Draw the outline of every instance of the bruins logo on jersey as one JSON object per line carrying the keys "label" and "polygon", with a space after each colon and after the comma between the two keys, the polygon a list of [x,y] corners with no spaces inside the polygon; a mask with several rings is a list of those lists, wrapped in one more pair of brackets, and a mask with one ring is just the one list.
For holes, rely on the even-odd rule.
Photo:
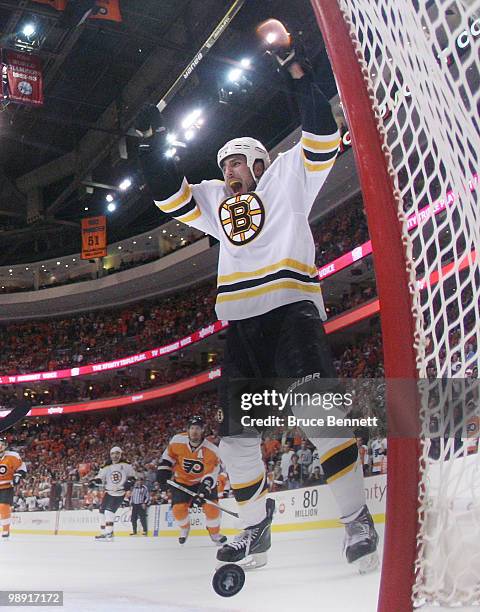
{"label": "bruins logo on jersey", "polygon": [[188,474],[199,474],[203,471],[204,467],[203,463],[200,461],[185,458],[182,462],[184,471]]}
{"label": "bruins logo on jersey", "polygon": [[110,478],[112,482],[112,483],[116,484],[120,483],[122,479],[122,475],[121,472],[117,471],[115,471],[111,473]]}
{"label": "bruins logo on jersey", "polygon": [[239,246],[243,245],[253,240],[261,232],[265,219],[265,210],[262,202],[256,193],[247,193],[245,194],[232,196],[223,201],[219,208],[219,214],[221,225],[227,237],[232,244]]}

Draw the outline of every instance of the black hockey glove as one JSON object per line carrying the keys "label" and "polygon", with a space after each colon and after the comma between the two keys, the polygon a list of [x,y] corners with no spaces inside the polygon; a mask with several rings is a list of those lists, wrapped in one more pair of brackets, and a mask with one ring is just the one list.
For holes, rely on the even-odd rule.
{"label": "black hockey glove", "polygon": [[210,498],[214,484],[212,478],[206,478],[199,484],[196,495],[192,501],[192,505],[201,507]]}
{"label": "black hockey glove", "polygon": [[134,485],[136,480],[135,477],[131,476],[127,478],[124,488],[126,492],[132,489]]}
{"label": "black hockey glove", "polygon": [[13,476],[13,485],[15,486],[19,484],[21,480],[25,475],[26,474],[23,470],[16,472]]}
{"label": "black hockey glove", "polygon": [[137,116],[135,122],[135,129],[136,131],[142,139],[140,146],[140,151],[145,150],[159,143],[158,142],[166,137],[166,131],[161,114],[156,106],[152,104],[148,104],[143,106],[143,107]]}
{"label": "black hockey glove", "polygon": [[102,485],[102,481],[100,478],[96,478],[91,480],[88,482],[88,488],[93,489],[94,489]]}
{"label": "black hockey glove", "polygon": [[162,461],[157,470],[157,480],[159,487],[160,492],[166,491],[168,487],[167,480],[171,479],[172,475],[172,466],[166,460]]}

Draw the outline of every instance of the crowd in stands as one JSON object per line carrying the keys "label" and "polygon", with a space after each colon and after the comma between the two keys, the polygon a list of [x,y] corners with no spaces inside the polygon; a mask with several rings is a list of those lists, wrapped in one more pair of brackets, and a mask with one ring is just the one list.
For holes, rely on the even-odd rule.
{"label": "crowd in stands", "polygon": [[[83,378],[64,379],[54,382],[30,383],[25,389],[25,395],[33,406],[72,403],[103,398],[127,395],[147,389],[161,386],[196,374],[207,369],[198,362],[182,360],[176,361],[166,361],[163,359],[155,361],[155,374],[146,377],[143,370],[134,375],[129,374],[125,369]],[[345,378],[377,378],[384,375],[381,333],[373,332],[366,336],[360,337],[346,348],[334,349],[334,364],[339,376]],[[0,405],[8,405],[14,397],[13,386],[0,387]],[[221,364],[221,352],[217,354],[218,362],[214,359],[208,366],[209,369]]]}
{"label": "crowd in stands", "polygon": [[356,247],[368,241],[369,237],[367,223],[360,195],[346,204],[336,208],[334,212],[323,219],[317,227],[312,227],[312,231],[316,249],[316,262],[318,266],[325,265]]}
{"label": "crowd in stands", "polygon": [[214,311],[215,296],[210,285],[205,285],[169,297],[112,310],[99,310],[63,318],[0,325],[0,342],[3,349],[0,358],[0,372],[4,375],[44,370],[53,370],[112,360],[162,345],[186,335],[207,325],[215,320]]}

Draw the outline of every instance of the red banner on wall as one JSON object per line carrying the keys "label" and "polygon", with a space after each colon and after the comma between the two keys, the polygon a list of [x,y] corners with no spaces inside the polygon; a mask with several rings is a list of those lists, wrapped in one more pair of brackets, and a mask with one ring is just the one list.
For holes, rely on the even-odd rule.
{"label": "red banner on wall", "polygon": [[106,222],[106,216],[100,216],[82,219],[81,223],[82,239],[82,246],[81,259],[88,259],[88,260],[107,256]]}
{"label": "red banner on wall", "polygon": [[41,62],[40,58],[32,55],[3,49],[2,54],[3,61],[2,67],[3,97],[13,102],[37,106],[43,105],[43,78]]}

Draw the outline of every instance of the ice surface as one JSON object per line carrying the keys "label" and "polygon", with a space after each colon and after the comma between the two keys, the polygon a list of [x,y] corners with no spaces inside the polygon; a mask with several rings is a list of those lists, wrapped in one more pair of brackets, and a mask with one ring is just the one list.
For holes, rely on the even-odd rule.
{"label": "ice surface", "polygon": [[[222,598],[212,590],[211,581],[216,563],[215,558],[216,549],[207,537],[193,537],[182,547],[172,538],[119,537],[113,542],[96,542],[93,538],[76,536],[58,536],[12,535],[9,541],[0,541],[1,590],[64,590],[64,612],[110,612],[117,611],[152,612],[224,610],[250,612],[271,610],[277,612],[307,610],[371,612],[375,612],[380,571],[362,577],[342,557],[343,529],[323,529],[319,530],[273,534],[273,543],[267,567],[247,573],[245,586],[239,594],[231,598]],[[47,610],[56,609],[52,607],[41,607]]]}

